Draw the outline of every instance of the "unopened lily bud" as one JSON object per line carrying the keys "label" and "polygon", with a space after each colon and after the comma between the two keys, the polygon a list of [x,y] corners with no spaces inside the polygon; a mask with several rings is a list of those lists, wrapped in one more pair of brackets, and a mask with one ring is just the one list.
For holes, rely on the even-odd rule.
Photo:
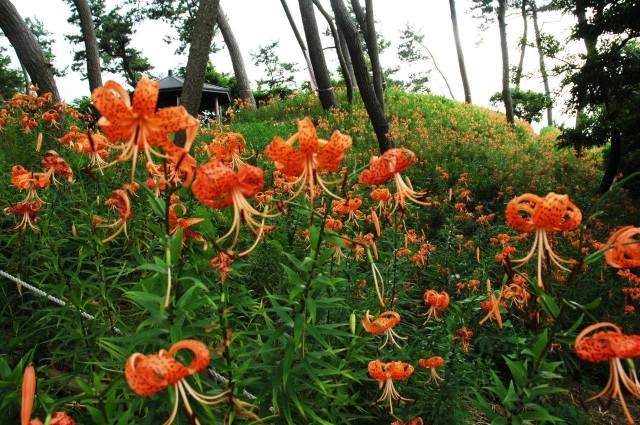
{"label": "unopened lily bud", "polygon": [[75,225],[72,225],[72,234],[74,238],[77,237],[77,231]]}

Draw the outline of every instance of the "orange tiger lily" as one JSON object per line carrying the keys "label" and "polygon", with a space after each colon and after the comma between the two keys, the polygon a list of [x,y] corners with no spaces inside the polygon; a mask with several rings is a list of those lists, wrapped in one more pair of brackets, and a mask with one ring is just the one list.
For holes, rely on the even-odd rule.
{"label": "orange tiger lily", "polygon": [[607,245],[611,245],[611,248],[605,252],[605,259],[608,264],[615,268],[622,268],[626,269],[640,267],[640,238],[640,228],[631,226],[626,226],[613,233],[607,242]]}
{"label": "orange tiger lily", "polygon": [[12,169],[11,183],[19,189],[28,191],[26,198],[21,202],[27,202],[33,200],[43,202],[37,194],[36,190],[37,190],[49,187],[50,183],[49,175],[41,172],[32,172],[25,169],[20,165],[14,165]]}
{"label": "orange tiger lily", "polygon": [[[190,375],[197,373],[208,367],[210,360],[210,351],[205,345],[195,340],[183,340],[173,345],[168,351],[162,350],[156,355],[144,355],[140,353],[136,353],[129,357],[125,365],[125,377],[128,384],[135,393],[141,396],[148,396],[156,393],[170,386],[176,391],[174,407],[171,415],[164,425],[170,425],[175,420],[180,397],[183,400],[187,414],[192,423],[200,425],[200,423],[194,414],[187,397],[187,393],[202,404],[215,405],[224,401],[229,392],[228,390],[214,396],[209,396],[198,393],[189,385],[185,378]],[[187,367],[174,358],[176,352],[183,349],[191,351],[195,357]]]}
{"label": "orange tiger lily", "polygon": [[73,172],[67,161],[60,157],[58,153],[54,150],[45,151],[44,157],[41,162],[47,171],[45,174],[50,179],[51,179],[56,186],[61,183],[55,178],[55,173],[59,174],[62,178],[66,178],[69,183],[74,183]]}
{"label": "orange tiger lily", "polygon": [[244,137],[241,133],[228,132],[218,133],[212,142],[207,146],[206,150],[210,157],[214,157],[227,164],[231,164],[232,168],[236,169],[248,158],[241,158],[246,146],[246,142]]}
{"label": "orange tiger lily", "polygon": [[[36,389],[36,378],[34,366],[29,365],[26,366],[23,374],[22,389],[21,423],[21,425],[43,425],[43,422],[37,418],[30,420],[32,412]],[[49,425],[75,425],[75,421],[64,412],[59,412],[54,412]]]}
{"label": "orange tiger lily", "polygon": [[[108,144],[106,137],[98,132],[92,133],[88,130],[87,134],[81,133],[72,134],[69,142],[71,146],[76,152],[88,154],[90,158],[89,167],[98,166],[98,169],[102,170],[107,163],[104,159],[108,157],[109,154],[107,150]],[[60,142],[64,141],[61,137]]]}
{"label": "orange tiger lily", "polygon": [[[159,90],[159,82],[153,82],[146,77],[142,77],[137,84],[132,102],[128,93],[124,88],[114,81],[107,81],[104,86],[93,90],[92,99],[95,107],[102,115],[97,123],[111,142],[125,141],[118,144],[108,144],[110,148],[122,149],[122,153],[113,161],[100,167],[100,169],[111,166],[118,162],[132,160],[131,182],[134,180],[136,163],[139,152],[144,152],[148,161],[153,164],[152,155],[157,157],[164,158],[168,156],[159,153],[151,148],[156,146],[167,152],[172,146],[181,151],[187,152],[198,131],[199,121],[190,115],[183,106],[176,106],[165,108],[155,111]],[[186,130],[186,143],[184,149],[177,147],[166,138],[169,133],[174,133],[181,130]]]}
{"label": "orange tiger lily", "polygon": [[228,232],[217,240],[221,242],[231,235],[235,234],[233,243],[229,249],[233,248],[237,242],[242,221],[246,222],[257,237],[253,246],[246,251],[236,256],[243,256],[250,252],[257,244],[264,231],[272,230],[275,226],[267,226],[263,223],[258,222],[254,217],[271,218],[278,215],[258,211],[248,203],[246,198],[255,195],[261,191],[264,185],[263,169],[246,164],[242,164],[237,173],[218,159],[212,158],[209,162],[196,168],[196,178],[191,187],[193,193],[204,205],[215,208],[224,208],[232,205],[234,209],[234,217],[231,227]]}
{"label": "orange tiger lily", "polygon": [[[612,398],[619,397],[623,409],[630,425],[635,423],[628,409],[621,390],[620,380],[635,398],[640,398],[640,385],[634,368],[630,370],[631,378],[624,370],[621,359],[635,358],[640,356],[640,335],[624,335],[620,328],[613,323],[603,322],[586,327],[576,338],[575,347],[576,354],[583,360],[594,363],[606,361],[610,361],[610,374],[608,383],[600,393],[586,400],[588,402],[608,395]],[[598,332],[589,337],[588,335],[602,328],[610,328],[614,331]]]}
{"label": "orange tiger lily", "polygon": [[105,201],[105,205],[113,205],[117,207],[119,218],[114,222],[110,224],[104,224],[105,220],[97,216],[94,216],[93,220],[98,226],[110,229],[113,228],[117,228],[115,233],[101,241],[103,244],[110,241],[124,231],[125,236],[128,237],[127,232],[127,223],[133,216],[133,212],[131,208],[129,196],[125,190],[119,189],[113,192],[111,198]]}
{"label": "orange tiger lily", "polygon": [[435,356],[428,359],[420,359],[418,364],[422,367],[430,370],[430,379],[426,382],[427,384],[433,381],[439,387],[439,381],[444,379],[437,373],[436,369],[441,368],[444,364],[444,359],[439,356]]}
{"label": "orange tiger lily", "polygon": [[519,268],[528,262],[534,255],[537,248],[538,256],[538,286],[543,289],[542,272],[542,260],[545,255],[559,268],[565,271],[571,271],[560,263],[571,263],[563,259],[554,253],[548,240],[547,234],[574,229],[582,222],[582,213],[569,199],[568,195],[561,195],[551,192],[546,197],[542,198],[532,194],[525,194],[517,197],[510,201],[506,208],[506,216],[508,224],[518,230],[529,233],[535,232],[536,234],[533,246],[525,257],[512,261],[518,265],[513,268]]}
{"label": "orange tiger lily", "polygon": [[396,347],[401,348],[401,347],[394,338],[398,338],[404,340],[408,337],[401,337],[392,329],[401,321],[401,317],[396,311],[386,311],[380,314],[375,320],[371,321],[373,317],[369,313],[368,309],[365,315],[361,322],[366,331],[374,335],[384,333],[386,337],[383,345],[378,348],[382,349],[390,340]]}
{"label": "orange tiger lily", "polygon": [[487,294],[489,298],[489,301],[483,301],[481,304],[481,308],[488,311],[487,315],[478,323],[482,325],[488,320],[493,320],[495,319],[499,329],[502,329],[503,323],[500,311],[502,292],[498,298],[493,292],[492,293],[490,280],[487,280]]}
{"label": "orange tiger lily", "polygon": [[387,363],[383,363],[379,360],[374,360],[369,363],[368,368],[369,375],[379,382],[379,387],[384,389],[380,398],[375,401],[379,402],[384,400],[389,404],[390,410],[390,414],[393,415],[393,400],[410,400],[400,396],[393,384],[393,380],[404,380],[411,376],[414,371],[414,367],[402,361],[392,361]]}
{"label": "orange tiger lily", "polygon": [[[352,139],[336,130],[332,134],[329,141],[318,138],[315,127],[310,118],[306,117],[302,120],[297,120],[298,132],[286,141],[276,135],[273,140],[265,149],[264,154],[274,161],[275,167],[287,176],[297,176],[296,180],[286,183],[290,186],[300,184],[300,188],[293,194],[287,202],[299,195],[308,183],[312,203],[315,196],[314,189],[316,183],[327,194],[337,199],[342,199],[330,191],[326,186],[327,182],[318,175],[318,170],[336,171],[339,167],[344,156],[345,151],[352,147]],[[297,142],[300,149],[296,150],[293,146]]]}
{"label": "orange tiger lily", "polygon": [[455,340],[460,340],[462,344],[462,348],[465,353],[468,353],[470,349],[470,339],[474,336],[474,332],[466,328],[466,326],[464,326],[456,331],[457,336],[452,339]]}
{"label": "orange tiger lily", "polygon": [[396,186],[396,204],[393,209],[392,212],[398,207],[404,209],[407,199],[419,205],[428,206],[432,204],[418,200],[427,192],[417,192],[412,188],[408,178],[406,183],[401,174],[404,170],[417,161],[415,154],[411,150],[404,148],[394,148],[386,151],[379,157],[373,155],[370,159],[370,165],[368,169],[363,170],[359,178],[359,183],[370,185],[378,185],[386,183],[393,178]]}
{"label": "orange tiger lily", "polygon": [[28,225],[33,231],[37,232],[40,230],[35,225],[37,219],[37,215],[43,204],[41,201],[31,201],[29,202],[22,202],[10,207],[5,208],[3,211],[6,215],[12,214],[18,216],[22,216],[22,219],[20,223],[13,228],[15,229],[21,228],[24,233]]}
{"label": "orange tiger lily", "polygon": [[206,251],[208,247],[208,243],[203,236],[188,228],[205,220],[202,218],[189,218],[177,217],[176,208],[180,209],[182,215],[184,215],[187,210],[185,205],[181,203],[170,204],[169,211],[169,221],[170,229],[169,234],[172,235],[176,233],[179,229],[183,229],[182,238],[182,245],[185,246],[186,238],[190,237],[198,241],[203,243],[203,249]]}
{"label": "orange tiger lily", "polygon": [[445,291],[438,292],[432,289],[425,292],[423,296],[424,302],[430,306],[429,310],[426,314],[427,318],[424,323],[425,325],[432,316],[436,320],[440,320],[440,315],[448,306],[450,302],[450,298],[449,294]]}

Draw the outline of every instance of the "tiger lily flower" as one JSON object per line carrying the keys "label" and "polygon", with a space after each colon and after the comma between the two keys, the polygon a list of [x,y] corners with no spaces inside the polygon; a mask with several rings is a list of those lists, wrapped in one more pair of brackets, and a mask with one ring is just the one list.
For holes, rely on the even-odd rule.
{"label": "tiger lily flower", "polygon": [[185,246],[186,238],[190,237],[198,241],[203,243],[203,249],[206,251],[209,245],[202,235],[190,229],[190,227],[203,221],[204,221],[204,218],[187,218],[179,217],[176,212],[176,208],[180,209],[182,216],[186,213],[187,209],[185,205],[181,203],[175,203],[170,205],[169,210],[169,221],[170,229],[169,234],[172,235],[176,233],[179,229],[183,229],[182,238],[182,245]]}
{"label": "tiger lily flower", "polygon": [[[78,153],[85,153],[89,155],[90,159],[89,167],[93,167],[95,165],[101,170],[108,164],[104,159],[108,157],[109,153],[107,150],[108,142],[105,136],[98,132],[92,133],[88,130],[87,134],[81,133],[77,134],[75,138],[70,143],[71,147]],[[62,142],[62,138],[59,140]]]}
{"label": "tiger lily flower", "polygon": [[246,142],[244,137],[241,133],[227,132],[218,133],[215,138],[206,148],[206,150],[210,157],[214,157],[226,164],[230,164],[232,168],[236,169],[248,158],[243,158],[242,155],[246,146]]}
{"label": "tiger lily flower", "polygon": [[449,294],[445,291],[438,292],[432,289],[431,289],[424,292],[423,298],[425,303],[430,306],[429,310],[426,314],[427,318],[424,323],[425,325],[432,316],[436,320],[440,320],[440,315],[448,306],[450,302],[450,298]]}
{"label": "tiger lily flower", "polygon": [[111,198],[105,201],[105,205],[112,205],[117,206],[119,217],[119,219],[110,224],[104,224],[105,220],[95,215],[93,220],[98,226],[110,229],[113,228],[117,228],[115,233],[101,241],[103,244],[109,242],[117,236],[123,231],[126,237],[128,237],[127,232],[127,223],[133,216],[133,212],[131,208],[129,196],[125,190],[119,189],[113,192]]}
{"label": "tiger lily flower", "polygon": [[501,291],[500,297],[496,297],[491,289],[491,285],[490,280],[487,280],[487,293],[490,301],[483,301],[481,304],[481,309],[488,311],[487,315],[478,323],[482,325],[488,320],[493,320],[495,319],[499,329],[502,329],[503,323],[500,311],[502,293]]}
{"label": "tiger lily flower", "polygon": [[53,181],[54,185],[58,186],[60,183],[55,177],[55,173],[59,174],[62,178],[66,178],[69,183],[74,183],[73,172],[67,161],[60,157],[58,153],[53,150],[49,150],[44,155],[44,157],[41,163],[47,169],[46,176]]}
{"label": "tiger lily flower", "polygon": [[415,155],[411,150],[404,148],[394,148],[386,151],[379,157],[373,155],[370,159],[370,165],[368,169],[363,170],[359,178],[359,183],[370,185],[379,185],[387,182],[393,178],[396,186],[396,204],[391,212],[395,211],[398,206],[403,210],[407,199],[419,205],[428,206],[432,204],[418,200],[427,192],[417,192],[412,188],[409,179],[403,180],[401,173],[418,160]]}
{"label": "tiger lily flower", "polygon": [[401,347],[397,342],[395,338],[403,340],[407,339],[407,337],[401,337],[392,329],[401,321],[401,317],[396,311],[386,311],[380,314],[375,320],[371,321],[373,317],[369,313],[368,309],[365,315],[361,322],[365,330],[370,333],[375,335],[377,334],[384,333],[386,337],[383,345],[378,348],[382,349],[390,340],[396,347],[401,348]]}
{"label": "tiger lily flower", "polygon": [[[21,425],[43,425],[43,422],[38,418],[30,420],[33,408],[36,389],[36,378],[34,366],[29,365],[26,366],[23,374],[22,389],[21,421]],[[75,425],[75,421],[64,412],[54,412],[49,425]]]}
{"label": "tiger lily flower", "polygon": [[234,209],[233,222],[228,232],[219,238],[217,242],[223,241],[234,233],[234,241],[229,249],[233,248],[237,242],[242,221],[246,222],[252,231],[257,237],[253,246],[246,251],[236,256],[244,256],[254,249],[263,233],[274,228],[258,221],[253,217],[257,216],[264,219],[275,217],[279,214],[270,214],[259,211],[250,205],[246,198],[255,195],[261,191],[264,185],[263,169],[246,164],[242,164],[237,173],[218,159],[212,158],[208,163],[196,168],[196,178],[191,187],[193,193],[204,205],[221,209],[232,205]]}
{"label": "tiger lily flower", "polygon": [[37,194],[36,190],[49,187],[50,183],[50,176],[45,173],[39,172],[32,172],[25,169],[20,165],[14,165],[12,169],[11,183],[19,189],[28,191],[26,198],[21,202],[28,202],[32,200],[43,202]]}
{"label": "tiger lily flower", "polygon": [[[183,340],[173,345],[168,351],[162,350],[156,355],[144,355],[140,353],[136,353],[129,357],[125,365],[125,377],[128,384],[135,393],[141,396],[148,396],[156,393],[170,386],[174,387],[176,393],[174,406],[170,417],[163,425],[171,425],[176,418],[180,397],[184,403],[187,414],[191,423],[200,425],[190,405],[187,394],[191,395],[199,403],[212,406],[227,400],[228,390],[213,396],[204,395],[195,391],[186,380],[187,376],[195,374],[207,368],[210,362],[210,352],[207,346],[196,340]],[[187,367],[175,359],[175,353],[183,349],[191,351],[194,357]]]}
{"label": "tiger lily flower", "polygon": [[[588,402],[608,395],[612,398],[619,397],[623,410],[630,425],[635,423],[628,409],[621,390],[620,381],[629,390],[634,397],[640,398],[640,386],[635,369],[631,369],[631,377],[625,372],[621,360],[640,357],[640,335],[625,335],[617,325],[606,322],[602,322],[587,327],[576,337],[575,348],[576,354],[583,360],[593,363],[610,361],[610,374],[608,383],[600,393],[586,400]],[[597,332],[591,336],[587,335],[602,328],[609,328],[614,330]]]}
{"label": "tiger lily flower", "polygon": [[[97,122],[110,141],[108,147],[123,150],[114,161],[100,167],[102,169],[124,161],[132,160],[131,182],[134,180],[136,164],[139,152],[143,152],[150,163],[154,164],[152,156],[166,158],[169,154],[161,154],[152,148],[159,147],[166,152],[174,144],[167,139],[167,134],[186,129],[186,143],[184,148],[174,147],[187,153],[196,135],[199,125],[198,120],[191,116],[182,105],[165,108],[155,111],[159,90],[159,82],[153,82],[146,77],[142,77],[137,84],[132,102],[127,91],[115,81],[107,81],[105,85],[94,90],[92,98],[95,107],[103,115]],[[124,142],[114,144],[110,142]]]}
{"label": "tiger lily flower", "polygon": [[569,199],[568,195],[560,195],[552,192],[543,198],[528,193],[517,197],[510,201],[506,208],[506,216],[508,224],[518,230],[529,233],[535,232],[535,238],[533,246],[527,255],[511,262],[518,264],[514,270],[526,264],[538,251],[538,287],[544,288],[542,277],[542,261],[545,256],[560,269],[569,272],[571,271],[560,263],[570,263],[570,261],[563,259],[554,253],[548,239],[548,234],[573,229],[581,223],[582,213]]}
{"label": "tiger lily flower", "polygon": [[[352,147],[352,139],[336,130],[332,134],[329,141],[318,138],[315,127],[310,118],[306,117],[302,120],[297,120],[298,132],[286,141],[276,135],[273,140],[265,149],[264,154],[274,161],[276,168],[287,176],[298,176],[295,180],[287,183],[290,187],[300,183],[299,189],[291,196],[287,202],[299,195],[308,183],[312,203],[315,196],[314,188],[317,184],[327,194],[337,199],[342,199],[337,195],[333,194],[326,186],[327,182],[317,173],[321,169],[328,171],[336,171],[339,167],[344,156],[345,151]],[[296,150],[293,146],[297,142],[300,149]]]}
{"label": "tiger lily flower", "polygon": [[426,383],[434,382],[436,386],[439,386],[439,381],[444,379],[438,375],[436,369],[441,368],[444,364],[444,359],[439,356],[435,356],[428,359],[420,359],[418,364],[422,367],[430,370],[430,378]]}
{"label": "tiger lily flower", "polygon": [[474,336],[474,332],[466,328],[466,326],[464,326],[456,331],[457,336],[452,339],[455,340],[460,340],[462,344],[462,348],[465,353],[468,353],[470,348],[470,339]]}
{"label": "tiger lily flower", "polygon": [[637,238],[640,236],[640,228],[631,226],[626,226],[613,233],[606,244],[612,247],[604,253],[607,264],[615,268],[622,268],[627,269],[640,267],[640,239]]}
{"label": "tiger lily flower", "polygon": [[18,216],[22,216],[22,220],[14,229],[20,228],[24,232],[28,225],[33,231],[38,232],[39,230],[35,225],[37,219],[37,215],[43,204],[41,201],[32,201],[28,202],[22,202],[10,207],[5,208],[3,211],[6,215],[12,214]]}
{"label": "tiger lily flower", "polygon": [[393,415],[393,401],[398,400],[410,400],[400,396],[393,384],[393,380],[404,380],[411,376],[414,371],[414,367],[402,361],[392,361],[387,363],[383,363],[379,360],[374,360],[369,363],[368,368],[369,375],[379,382],[379,387],[384,389],[380,398],[375,401],[379,402],[385,400],[389,404],[390,410],[390,414]]}

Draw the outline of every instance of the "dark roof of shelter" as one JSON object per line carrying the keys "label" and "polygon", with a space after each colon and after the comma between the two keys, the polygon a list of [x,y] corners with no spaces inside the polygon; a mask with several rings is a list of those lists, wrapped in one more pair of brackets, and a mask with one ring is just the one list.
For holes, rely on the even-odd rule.
{"label": "dark roof of shelter", "polygon": [[[182,91],[184,83],[184,78],[176,77],[170,70],[168,75],[159,81],[159,90],[158,107],[165,107],[177,104],[177,99],[180,95]],[[200,107],[200,111],[215,108],[215,98],[217,98],[219,105],[225,105],[231,103],[230,89],[212,84],[204,83],[202,90],[203,94]]]}

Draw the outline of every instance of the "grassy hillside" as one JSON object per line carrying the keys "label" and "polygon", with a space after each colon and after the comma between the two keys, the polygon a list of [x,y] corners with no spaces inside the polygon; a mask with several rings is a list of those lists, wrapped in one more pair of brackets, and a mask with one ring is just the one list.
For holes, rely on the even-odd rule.
{"label": "grassy hillside", "polygon": [[[588,150],[580,159],[570,150],[556,150],[557,129],[546,129],[539,136],[524,122],[510,130],[502,114],[437,97],[386,90],[386,105],[392,141],[416,154],[416,161],[399,174],[373,185],[359,182],[373,155],[378,156],[376,137],[360,101],[348,104],[340,91],[341,110],[322,111],[315,96],[303,94],[270,102],[257,110],[228,109],[223,127],[210,123],[201,127],[188,155],[163,139],[153,139],[156,168],[148,165],[141,138],[130,139],[141,147],[131,183],[132,160],[117,161],[123,141],[107,142],[103,160],[118,162],[104,170],[89,162],[101,128],[96,119],[59,106],[50,109],[36,99],[21,98],[1,107],[0,152],[0,269],[58,299],[58,304],[3,276],[0,294],[0,409],[10,423],[18,423],[23,369],[32,363],[38,371],[38,400],[32,418],[63,409],[79,423],[116,424],[160,424],[177,412],[174,423],[193,423],[193,417],[172,403],[187,400],[201,423],[268,423],[371,424],[406,423],[420,416],[425,424],[534,422],[603,423],[603,415],[583,410],[582,403],[607,384],[609,363],[590,364],[575,355],[576,334],[593,322],[610,321],[628,333],[637,333],[638,279],[633,270],[622,271],[606,265],[602,257],[609,235],[620,226],[638,225],[638,208],[619,187],[603,196],[594,193],[601,177],[602,153]],[[302,130],[296,124],[309,116],[320,139],[330,140],[335,129],[351,138],[352,145],[334,171],[317,168],[340,158],[323,156],[317,150],[303,158],[314,170],[301,180],[281,167],[299,152],[271,144],[276,136],[286,140]],[[507,223],[505,209],[511,200],[528,192],[543,198],[550,192],[565,194],[581,212],[561,210],[554,225],[525,231]],[[209,155],[216,139],[248,142],[238,154],[245,163],[238,170]],[[396,197],[384,202],[372,195],[399,189],[417,194],[401,206]],[[321,178],[332,195],[298,184]],[[53,163],[58,183],[43,183],[46,164]],[[605,417],[625,421],[619,400]],[[442,357],[441,369],[420,366],[430,357]],[[406,153],[382,163],[386,169],[412,156]],[[523,201],[518,217],[523,221],[534,205]],[[78,147],[90,127],[93,144]],[[169,349],[185,339],[191,348]],[[566,260],[551,261],[549,250]],[[273,151],[286,153],[273,162]],[[626,401],[637,418],[637,405]],[[125,363],[133,370],[125,377]],[[136,126],[133,137],[144,133]]]}

